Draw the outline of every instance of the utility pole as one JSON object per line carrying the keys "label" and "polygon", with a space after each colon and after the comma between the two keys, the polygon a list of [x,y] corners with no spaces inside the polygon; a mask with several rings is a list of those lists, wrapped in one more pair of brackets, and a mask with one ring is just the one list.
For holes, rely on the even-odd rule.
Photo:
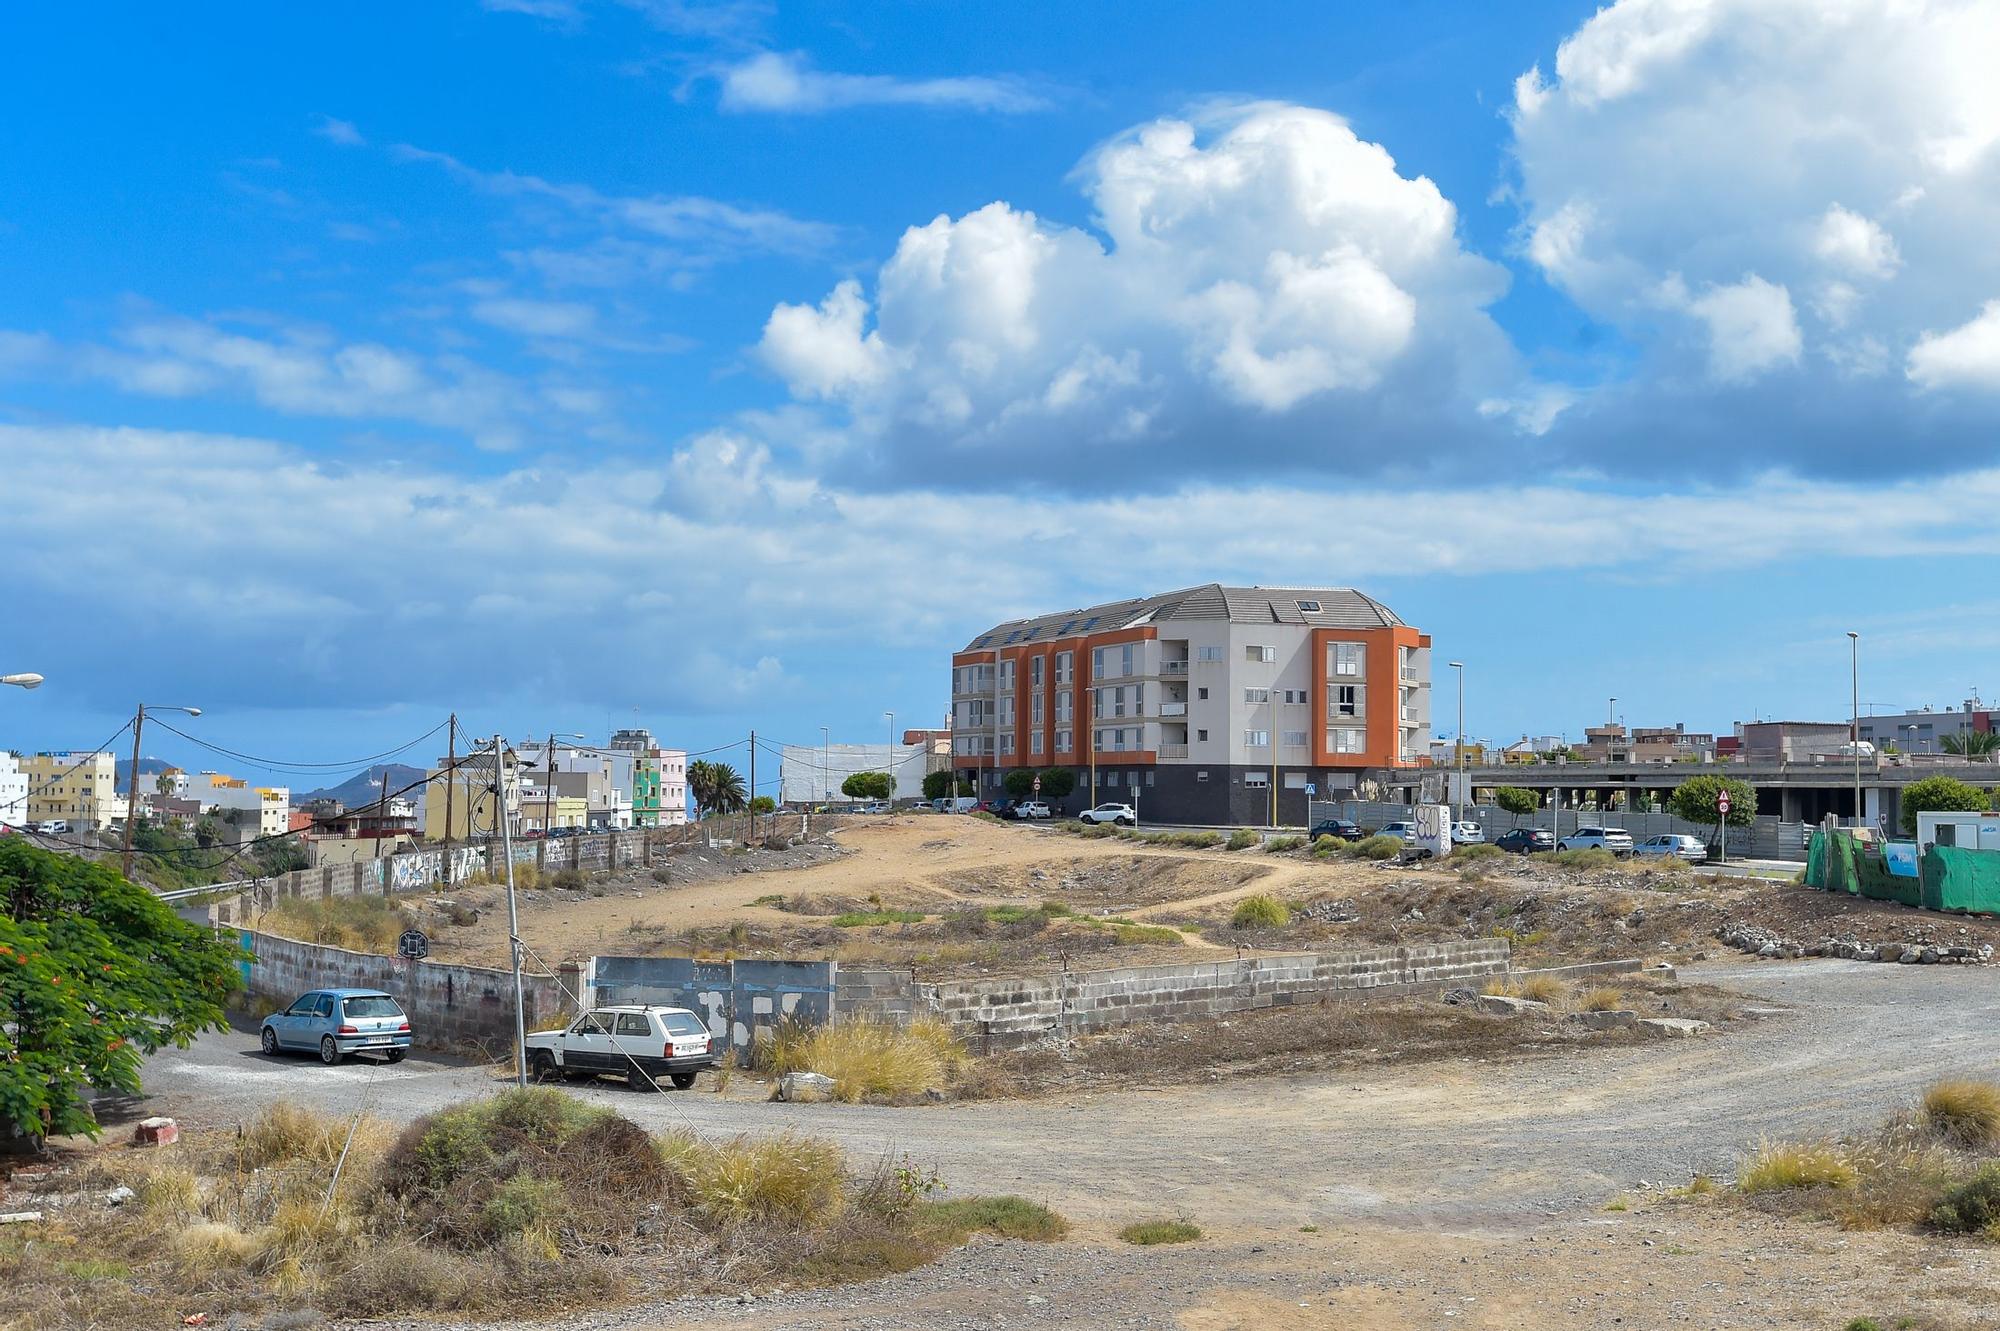
{"label": "utility pole", "polygon": [[756,795],[756,734],[753,727],[749,734],[749,789],[746,806],[749,818],[749,839],[754,841],[756,832],[756,814],[754,806]]}
{"label": "utility pole", "polygon": [[[131,880],[133,859],[133,840],[137,817],[137,787],[141,750],[141,734],[148,706],[140,702],[135,715],[133,753],[127,788],[128,804],[123,836],[121,873],[127,880]],[[183,712],[191,717],[200,717],[201,709],[197,707],[178,706],[155,709]]]}
{"label": "utility pole", "polygon": [[1458,661],[1450,661],[1447,665],[1457,672],[1457,723],[1455,735],[1457,781],[1454,786],[1452,804],[1454,829],[1461,818],[1461,801],[1465,783],[1464,688],[1464,664]]}
{"label": "utility pole", "polygon": [[511,851],[511,825],[505,804],[504,737],[497,732],[492,740],[494,781],[493,788],[495,817],[500,827],[506,875],[509,935],[512,976],[515,1000],[515,1053],[517,1085],[525,1087],[527,1083],[525,1045],[525,1005],[522,969],[522,942],[519,935],[514,863]]}
{"label": "utility pole", "polygon": [[895,770],[896,766],[894,712],[889,710],[885,715],[887,723],[885,758],[885,772],[889,776],[891,788],[888,799],[892,810],[894,806],[896,782]]}
{"label": "utility pole", "polygon": [[1858,632],[1848,630],[1851,650],[1851,708],[1850,743],[1853,759],[1853,794],[1856,825],[1862,824],[1863,818],[1861,788],[1861,759],[1858,732],[1859,707],[1858,698]]}
{"label": "utility pole", "polygon": [[545,841],[553,829],[552,816],[554,791],[555,759],[555,733],[550,731],[545,765],[547,778],[545,791],[543,834]]}
{"label": "utility pole", "polygon": [[448,718],[448,754],[445,769],[445,807],[442,880],[448,890],[452,882],[452,852],[453,818],[455,811],[454,793],[457,783],[455,746],[456,718],[455,711]]}
{"label": "utility pole", "polygon": [[1278,759],[1281,719],[1279,708],[1280,690],[1274,687],[1268,691],[1267,701],[1270,717],[1271,730],[1267,737],[1271,756],[1270,790],[1269,799],[1270,824],[1275,831],[1278,825]]}

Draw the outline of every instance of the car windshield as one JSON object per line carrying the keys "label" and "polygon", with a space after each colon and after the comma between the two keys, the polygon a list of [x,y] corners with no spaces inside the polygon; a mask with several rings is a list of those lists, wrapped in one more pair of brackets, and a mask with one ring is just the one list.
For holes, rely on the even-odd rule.
{"label": "car windshield", "polygon": [[344,1012],[350,1018],[369,1018],[398,1017],[404,1014],[394,998],[384,995],[351,996],[344,1000]]}
{"label": "car windshield", "polygon": [[704,1035],[708,1032],[705,1024],[692,1013],[669,1013],[662,1016],[663,1023],[669,1035],[682,1036]]}

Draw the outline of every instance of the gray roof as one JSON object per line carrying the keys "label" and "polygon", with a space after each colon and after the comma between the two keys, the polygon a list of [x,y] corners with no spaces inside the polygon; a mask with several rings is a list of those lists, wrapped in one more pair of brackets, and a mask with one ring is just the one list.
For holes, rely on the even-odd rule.
{"label": "gray roof", "polygon": [[1317,628],[1356,629],[1402,626],[1404,622],[1387,607],[1350,587],[1233,587],[1212,583],[1140,598],[1073,609],[999,624],[977,636],[962,651],[980,650],[1108,631],[1167,620],[1211,620],[1250,624],[1283,623]]}

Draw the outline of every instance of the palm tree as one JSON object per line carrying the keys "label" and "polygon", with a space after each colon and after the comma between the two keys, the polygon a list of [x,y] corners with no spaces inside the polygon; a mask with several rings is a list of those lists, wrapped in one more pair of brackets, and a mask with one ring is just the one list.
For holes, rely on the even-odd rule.
{"label": "palm tree", "polygon": [[1991,761],[1996,752],[2000,750],[2000,732],[1990,731],[1966,731],[1942,736],[1942,746],[1945,752],[1965,757],[1974,761]]}
{"label": "palm tree", "polygon": [[716,812],[725,814],[741,811],[746,808],[748,800],[744,781],[741,775],[729,764],[712,764],[711,808]]}

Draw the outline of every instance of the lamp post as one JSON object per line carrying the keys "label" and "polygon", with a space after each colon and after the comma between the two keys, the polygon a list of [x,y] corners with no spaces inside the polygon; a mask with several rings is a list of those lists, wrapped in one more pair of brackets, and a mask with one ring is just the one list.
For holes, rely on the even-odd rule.
{"label": "lamp post", "polygon": [[822,762],[820,770],[822,787],[822,803],[830,802],[830,728],[823,725],[819,727],[822,731]]}
{"label": "lamp post", "polygon": [[1851,709],[1850,742],[1853,759],[1853,783],[1854,815],[1857,826],[1862,822],[1861,783],[1861,765],[1858,735],[1859,704],[1858,699],[1858,631],[1848,631],[1851,653]]}
{"label": "lamp post", "polygon": [[511,847],[511,822],[506,805],[505,790],[505,748],[503,736],[497,734],[492,738],[494,783],[492,789],[496,822],[500,829],[506,876],[510,954],[515,1005],[515,1056],[517,1085],[525,1087],[527,1083],[525,1044],[525,1008],[522,969],[522,942],[519,936],[514,864]]}
{"label": "lamp post", "polygon": [[[543,834],[546,839],[552,830],[552,809],[554,793],[553,779],[555,772],[555,757],[558,734],[551,731],[548,740],[545,765],[547,777],[545,788]],[[569,732],[560,738],[582,740],[587,737],[579,732]]]}
{"label": "lamp post", "polygon": [[32,690],[44,682],[44,677],[36,673],[17,673],[0,676],[0,685],[11,685],[27,690]]}
{"label": "lamp post", "polygon": [[[148,706],[141,702],[135,715],[132,760],[128,774],[127,807],[123,837],[121,872],[126,879],[132,879],[133,841],[138,809],[137,790],[142,730]],[[178,711],[192,717],[200,717],[201,708],[188,706],[161,706],[151,709],[157,711]]]}
{"label": "lamp post", "polygon": [[1448,666],[1457,672],[1457,717],[1455,737],[1457,781],[1454,786],[1452,803],[1454,829],[1461,818],[1461,796],[1465,780],[1464,697],[1464,664],[1458,661],[1449,661]]}
{"label": "lamp post", "polygon": [[885,772],[890,777],[891,787],[889,799],[892,809],[895,796],[894,714],[892,710],[884,713],[887,720],[887,747],[885,751]]}

